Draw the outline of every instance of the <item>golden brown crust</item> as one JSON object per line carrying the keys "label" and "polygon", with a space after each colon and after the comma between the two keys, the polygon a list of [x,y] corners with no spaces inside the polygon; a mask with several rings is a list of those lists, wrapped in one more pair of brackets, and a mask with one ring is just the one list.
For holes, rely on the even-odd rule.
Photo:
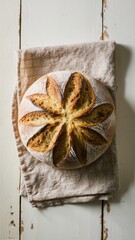
{"label": "golden brown crust", "polygon": [[60,110],[62,106],[61,107],[61,103],[62,99],[61,94],[59,90],[59,88],[55,80],[49,76],[47,76],[46,88],[47,94],[51,100],[52,102],[53,100],[56,104],[58,108],[59,106]]}
{"label": "golden brown crust", "polygon": [[93,105],[95,100],[95,96],[92,88],[90,82],[80,73],[76,72],[72,74],[71,75],[66,85],[64,93],[64,106],[66,109],[66,111],[71,113],[74,111],[75,116],[77,117],[83,114],[90,109]]}
{"label": "golden brown crust", "polygon": [[102,104],[99,101],[99,105],[94,107],[95,102],[97,103],[95,98],[95,94],[89,80],[84,77],[81,73],[76,72],[71,74],[67,82],[64,92],[63,100],[58,86],[54,79],[47,75],[46,88],[46,95],[41,93],[33,94],[26,97],[28,99],[37,107],[43,110],[31,112],[23,116],[18,122],[27,126],[35,126],[45,125],[44,127],[30,138],[27,143],[27,147],[33,151],[38,152],[47,153],[52,150],[53,164],[57,167],[63,169],[70,169],[75,168],[82,167],[88,164],[88,146],[92,145],[95,146],[102,145],[106,146],[110,140],[105,139],[103,135],[92,129],[90,127],[96,126],[104,122],[112,113],[114,109],[113,105],[109,103]]}
{"label": "golden brown crust", "polygon": [[27,126],[38,126],[48,124],[55,124],[55,123],[60,121],[59,117],[55,115],[48,112],[38,111],[33,111],[35,112],[31,112],[22,117],[19,121],[21,123]]}
{"label": "golden brown crust", "polygon": [[36,134],[32,137],[30,138],[27,144],[27,146],[35,151],[40,152],[47,152],[54,148],[55,145],[58,137],[60,134],[62,130],[63,124],[55,125],[50,125],[48,124],[43,128]]}
{"label": "golden brown crust", "polygon": [[107,143],[106,139],[100,134],[94,130],[89,128],[79,128],[80,133],[81,132],[83,140],[90,144],[95,145],[102,145]]}
{"label": "golden brown crust", "polygon": [[81,118],[76,119],[75,124],[76,122],[76,126],[89,127],[95,126],[102,123],[103,122],[111,115],[114,109],[113,105],[108,103],[104,103],[106,104],[101,104],[98,106],[94,108],[93,108],[91,112],[85,115],[80,117]]}
{"label": "golden brown crust", "polygon": [[57,114],[61,112],[62,109],[61,98],[62,100],[61,95],[57,84],[51,77],[47,77],[46,87],[47,95],[43,94],[33,94],[26,97],[35,105],[47,111]]}
{"label": "golden brown crust", "polygon": [[82,83],[82,79],[80,74],[78,73],[73,73],[69,78],[69,79],[65,87],[64,94],[64,107],[68,112],[72,113],[73,109],[74,108],[76,103],[80,96],[80,94]]}
{"label": "golden brown crust", "polygon": [[53,153],[53,161],[54,165],[58,167],[60,164],[61,166],[61,162],[65,160],[67,157],[69,153],[71,146],[71,139],[67,129],[66,124],[65,124],[63,128],[63,130],[59,136],[58,140],[57,138],[57,143],[54,148]]}
{"label": "golden brown crust", "polygon": [[81,87],[78,100],[77,101],[74,108],[75,112],[74,114],[76,118],[77,117],[78,117],[90,110],[93,106],[95,101],[95,95],[90,83],[90,81],[81,74],[80,73],[76,73],[76,77],[81,81]]}
{"label": "golden brown crust", "polygon": [[[52,112],[53,109],[52,104],[48,95],[42,94],[37,94],[39,93],[35,94],[33,94],[26,97],[36,106],[47,111]],[[57,109],[56,112],[57,114]]]}
{"label": "golden brown crust", "polygon": [[87,147],[86,142],[83,140],[82,136],[76,128],[73,129],[75,130],[71,133],[72,141],[72,145],[81,166],[85,166],[87,159]]}

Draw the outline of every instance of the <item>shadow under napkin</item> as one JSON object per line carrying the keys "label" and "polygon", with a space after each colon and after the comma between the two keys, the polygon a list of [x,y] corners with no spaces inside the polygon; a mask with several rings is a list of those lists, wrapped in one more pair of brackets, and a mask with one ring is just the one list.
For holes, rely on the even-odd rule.
{"label": "shadow under napkin", "polygon": [[120,191],[115,202],[120,201],[122,197],[128,190],[130,186],[134,180],[135,161],[133,156],[135,156],[135,145],[134,147],[135,139],[135,131],[130,129],[135,129],[135,112],[126,99],[126,82],[125,82],[128,69],[132,57],[132,53],[129,47],[117,44],[116,47],[116,69],[117,85],[118,87],[116,97],[117,95],[116,107],[117,105],[117,127],[116,131],[117,139],[117,147],[118,157],[120,181]]}

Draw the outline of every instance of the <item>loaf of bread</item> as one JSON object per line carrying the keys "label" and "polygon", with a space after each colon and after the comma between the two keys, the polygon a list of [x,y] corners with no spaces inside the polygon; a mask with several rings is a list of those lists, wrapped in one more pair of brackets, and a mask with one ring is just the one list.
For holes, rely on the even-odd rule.
{"label": "loaf of bread", "polygon": [[107,89],[98,81],[85,76],[79,72],[67,71],[59,71],[57,72],[53,72],[43,76],[31,85],[24,95],[19,108],[19,116],[18,125],[21,139],[24,145],[31,154],[39,160],[45,162],[61,169],[71,169],[84,167],[94,161],[106,151],[112,142],[115,130],[115,107],[111,96]]}

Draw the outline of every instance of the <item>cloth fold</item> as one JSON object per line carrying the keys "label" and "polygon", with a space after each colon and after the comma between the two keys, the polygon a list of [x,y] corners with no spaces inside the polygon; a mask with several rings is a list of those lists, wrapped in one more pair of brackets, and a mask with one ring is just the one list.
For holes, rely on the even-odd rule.
{"label": "cloth fold", "polygon": [[70,70],[81,72],[83,74],[103,82],[110,92],[115,100],[115,91],[116,87],[115,80],[115,42],[110,41],[104,42],[98,42],[51,47],[27,49],[25,50],[19,50],[18,55],[18,81],[13,100],[13,107],[12,118],[16,141],[17,148],[21,166],[22,178],[20,190],[20,193],[23,197],[27,195],[32,205],[36,207],[41,207],[57,205],[68,203],[87,202],[93,200],[107,200],[112,198],[118,189],[118,167],[116,151],[116,143],[115,139],[109,148],[101,157],[91,164],[89,166],[74,170],[60,170],[39,161],[30,154],[23,145],[20,138],[18,128],[18,108],[21,100],[25,92],[31,84],[43,75],[53,71]]}

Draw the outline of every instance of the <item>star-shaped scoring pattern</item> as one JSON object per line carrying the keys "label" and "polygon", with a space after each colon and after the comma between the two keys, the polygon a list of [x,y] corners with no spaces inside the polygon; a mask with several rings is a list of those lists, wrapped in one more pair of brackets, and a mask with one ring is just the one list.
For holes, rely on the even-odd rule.
{"label": "star-shaped scoring pattern", "polygon": [[53,162],[55,166],[59,167],[62,161],[63,161],[69,156],[70,150],[74,151],[79,161],[81,166],[85,166],[87,159],[87,144],[98,145],[102,145],[107,143],[107,141],[101,134],[90,128],[100,124],[106,120],[112,113],[114,109],[113,105],[109,103],[105,103],[94,107],[95,99],[95,95],[90,83],[81,73],[75,72],[69,78],[65,87],[63,97],[61,94],[58,86],[55,80],[49,76],[47,77],[46,88],[46,94],[33,94],[26,97],[35,105],[41,109],[38,111],[31,112],[22,117],[19,122],[25,125],[30,126],[38,126],[43,125],[43,128],[30,138],[27,143],[27,147],[35,151],[40,152],[46,152],[53,151]]}

